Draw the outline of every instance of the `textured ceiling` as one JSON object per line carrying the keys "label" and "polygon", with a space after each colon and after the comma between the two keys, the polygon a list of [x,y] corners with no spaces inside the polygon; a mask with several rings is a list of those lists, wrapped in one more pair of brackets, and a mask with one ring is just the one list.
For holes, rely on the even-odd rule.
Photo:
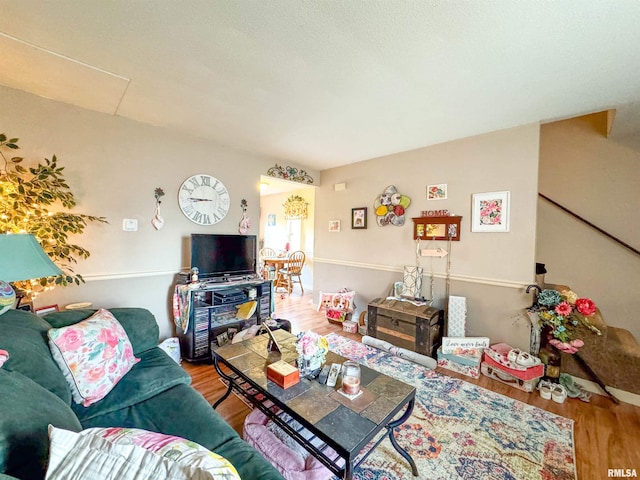
{"label": "textured ceiling", "polygon": [[621,108],[621,132],[638,131],[640,96],[640,2],[633,0],[500,1],[358,0],[325,1],[241,0],[108,0],[1,0],[0,5],[0,84],[65,102],[212,139],[218,143],[321,169],[482,133],[542,121],[549,121],[612,108]]}

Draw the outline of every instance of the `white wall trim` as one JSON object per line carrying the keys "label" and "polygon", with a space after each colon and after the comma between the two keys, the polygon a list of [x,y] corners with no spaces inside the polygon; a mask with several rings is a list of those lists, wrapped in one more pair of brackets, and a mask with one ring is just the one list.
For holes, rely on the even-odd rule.
{"label": "white wall trim", "polygon": [[[523,289],[532,282],[505,280],[450,273],[450,280],[457,281],[475,283],[508,288]],[[314,262],[328,264],[383,271],[396,272],[403,273],[403,267],[357,262],[342,260],[314,257]],[[437,272],[432,275],[436,278],[446,278],[446,274]],[[423,277],[430,277],[431,273],[425,273]]]}
{"label": "white wall trim", "polygon": [[[171,275],[175,275],[179,272],[174,270],[167,271],[147,271],[135,272],[113,273],[88,274],[83,276],[86,282],[97,281],[117,280],[135,278],[160,276]],[[450,280],[509,288],[524,289],[531,282],[505,280],[451,273]],[[311,260],[316,263],[320,263],[381,271],[403,273],[403,267],[385,265],[324,258],[314,257]],[[434,272],[434,278],[446,278],[446,274],[437,272]],[[430,277],[430,272],[425,272],[424,277]]]}
{"label": "white wall trim", "polygon": [[92,274],[82,275],[82,276],[86,282],[99,281],[116,280],[136,278],[172,275],[176,275],[178,272],[174,270],[168,271],[144,271],[138,272],[116,273],[108,273]]}

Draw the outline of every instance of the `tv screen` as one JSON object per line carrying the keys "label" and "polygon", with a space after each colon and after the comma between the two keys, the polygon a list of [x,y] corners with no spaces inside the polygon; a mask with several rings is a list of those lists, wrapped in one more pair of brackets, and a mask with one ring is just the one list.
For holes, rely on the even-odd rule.
{"label": "tv screen", "polygon": [[255,274],[257,265],[257,245],[256,236],[248,235],[216,234],[191,234],[191,267],[198,267],[200,278],[208,278],[212,277]]}

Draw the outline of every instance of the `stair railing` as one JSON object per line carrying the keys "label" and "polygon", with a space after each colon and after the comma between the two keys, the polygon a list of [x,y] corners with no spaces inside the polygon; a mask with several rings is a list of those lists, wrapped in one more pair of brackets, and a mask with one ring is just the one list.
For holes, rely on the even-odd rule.
{"label": "stair railing", "polygon": [[555,206],[562,210],[583,223],[594,229],[605,236],[615,242],[639,256],[640,256],[640,251],[636,249],[630,245],[616,237],[577,214],[541,193],[538,193],[538,196],[544,199]]}

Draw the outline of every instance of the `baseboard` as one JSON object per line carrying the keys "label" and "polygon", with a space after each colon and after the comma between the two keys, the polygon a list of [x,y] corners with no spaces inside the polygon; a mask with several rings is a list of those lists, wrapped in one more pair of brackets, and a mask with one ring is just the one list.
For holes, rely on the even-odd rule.
{"label": "baseboard", "polygon": [[[640,395],[612,387],[607,386],[607,389],[619,400],[636,406],[640,406]],[[585,388],[589,392],[605,396],[608,396],[597,383],[577,377],[573,376],[572,377],[576,383],[578,383]]]}

